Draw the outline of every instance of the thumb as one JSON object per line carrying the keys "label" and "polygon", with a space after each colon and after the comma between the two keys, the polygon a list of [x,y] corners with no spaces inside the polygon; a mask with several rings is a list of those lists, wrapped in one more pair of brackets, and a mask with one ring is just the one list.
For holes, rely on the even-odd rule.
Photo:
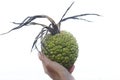
{"label": "thumb", "polygon": [[38,54],[39,58],[45,66],[49,65],[50,61],[43,53],[39,53],[41,54]]}

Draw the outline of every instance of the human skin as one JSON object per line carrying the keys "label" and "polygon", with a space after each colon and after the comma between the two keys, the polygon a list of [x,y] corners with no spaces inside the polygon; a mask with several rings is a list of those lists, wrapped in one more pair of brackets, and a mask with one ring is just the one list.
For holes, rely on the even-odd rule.
{"label": "human skin", "polygon": [[54,61],[52,61],[46,57],[43,53],[40,53],[39,56],[39,58],[42,62],[45,73],[49,75],[53,80],[74,80],[73,76],[70,74],[73,72],[74,68],[74,66],[72,67],[71,68],[69,71],[61,65],[58,63]]}

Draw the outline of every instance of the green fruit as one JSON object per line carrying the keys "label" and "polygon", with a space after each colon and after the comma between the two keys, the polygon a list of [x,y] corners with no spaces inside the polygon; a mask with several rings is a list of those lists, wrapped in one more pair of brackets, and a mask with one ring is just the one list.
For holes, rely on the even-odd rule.
{"label": "green fruit", "polygon": [[54,35],[48,34],[42,39],[42,43],[44,46],[45,47],[41,47],[42,51],[47,57],[53,61],[55,61],[59,63],[64,66],[64,67],[68,69],[73,65],[76,60],[78,56],[78,45],[76,40],[74,36],[70,33],[65,31],[61,31],[61,32]]}
{"label": "green fruit", "polygon": [[[65,21],[70,19],[83,20],[88,21],[88,20],[80,18],[80,17],[90,15],[92,15],[101,16],[97,14],[84,14],[76,15],[65,18],[64,18],[68,10],[70,9],[74,2],[68,7],[68,8],[63,15],[59,22],[56,24],[54,20],[48,16],[46,15],[41,15],[29,16],[22,21],[21,23],[17,23],[13,22],[14,24],[18,24],[20,25],[16,27],[5,33],[1,34],[0,35],[3,35],[8,33],[14,30],[22,28],[22,27],[28,25],[26,26],[31,25],[39,25],[43,27],[39,34],[36,37],[33,43],[32,48],[33,50],[34,46],[39,53],[40,53],[42,51],[47,57],[53,61],[55,61],[59,63],[65,67],[65,68],[69,69],[73,65],[76,60],[78,56],[78,45],[76,40],[74,36],[70,33],[65,31],[61,31],[60,29],[61,23]],[[45,18],[49,20],[50,22],[49,26],[47,25],[46,25],[39,23],[34,22],[32,21],[38,18]],[[37,43],[40,45],[41,43],[41,51],[39,49]]]}

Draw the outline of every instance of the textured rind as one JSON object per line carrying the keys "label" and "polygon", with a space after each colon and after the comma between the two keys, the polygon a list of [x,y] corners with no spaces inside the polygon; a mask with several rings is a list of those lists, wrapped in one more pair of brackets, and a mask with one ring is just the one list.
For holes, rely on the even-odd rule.
{"label": "textured rind", "polygon": [[76,40],[74,36],[70,33],[65,31],[61,31],[60,33],[54,35],[48,34],[42,39],[42,44],[43,42],[44,47],[41,47],[42,51],[47,57],[53,61],[55,61],[59,63],[64,66],[64,67],[68,69],[73,65],[76,60],[78,56],[78,45]]}

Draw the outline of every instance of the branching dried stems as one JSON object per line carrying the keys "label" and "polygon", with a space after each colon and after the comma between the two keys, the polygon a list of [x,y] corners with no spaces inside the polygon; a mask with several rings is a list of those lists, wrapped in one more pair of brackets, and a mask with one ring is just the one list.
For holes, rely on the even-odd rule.
{"label": "branching dried stems", "polygon": [[[0,35],[3,35],[11,32],[11,31],[19,29],[23,27],[24,26],[35,25],[39,25],[43,27],[42,29],[36,37],[33,43],[31,51],[34,47],[37,49],[37,51],[41,52],[39,50],[40,49],[38,49],[36,43],[38,42],[39,38],[41,42],[43,41],[41,41],[44,36],[49,32],[53,35],[58,34],[56,33],[60,33],[60,27],[61,23],[65,21],[70,19],[83,20],[89,22],[91,21],[84,19],[80,17],[85,16],[91,15],[100,16],[99,14],[92,14],[88,13],[84,14],[76,15],[65,18],[64,18],[66,14],[72,6],[74,3],[74,1],[67,9],[58,23],[56,24],[54,20],[50,17],[46,15],[41,15],[29,16],[26,18],[20,23],[13,22],[13,23],[18,25],[18,26],[12,29],[5,33],[1,34]],[[37,19],[38,18],[45,18],[49,20],[50,22],[49,26],[48,26],[44,24],[33,22],[36,18]],[[41,44],[41,46],[44,47],[42,43]]]}

